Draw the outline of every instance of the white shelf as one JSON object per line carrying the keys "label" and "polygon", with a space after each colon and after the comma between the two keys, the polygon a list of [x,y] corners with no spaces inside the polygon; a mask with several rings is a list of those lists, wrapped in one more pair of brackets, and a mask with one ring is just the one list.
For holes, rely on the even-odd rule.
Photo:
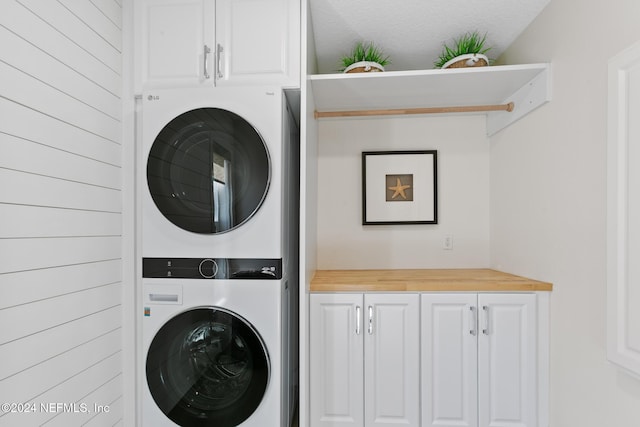
{"label": "white shelf", "polygon": [[513,101],[515,107],[512,112],[503,111],[484,113],[487,117],[487,134],[492,135],[551,99],[549,64],[529,64],[444,70],[394,71],[379,73],[333,74],[313,75],[309,76],[314,95],[316,112],[402,109],[444,107],[458,107],[506,104]]}

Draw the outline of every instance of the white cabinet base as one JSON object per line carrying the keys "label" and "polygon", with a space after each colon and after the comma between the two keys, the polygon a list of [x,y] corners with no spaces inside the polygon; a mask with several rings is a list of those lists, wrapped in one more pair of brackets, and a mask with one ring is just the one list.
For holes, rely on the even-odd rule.
{"label": "white cabinet base", "polygon": [[310,427],[386,427],[395,426],[444,427],[548,427],[548,376],[549,292],[486,292],[478,293],[456,292],[394,293],[365,293],[319,293],[310,295]]}
{"label": "white cabinet base", "polygon": [[421,296],[422,406],[422,427],[547,427],[548,421],[548,293],[426,293]]}
{"label": "white cabinet base", "polygon": [[419,298],[417,294],[339,294],[311,294],[310,302],[310,427],[370,427],[419,426]]}

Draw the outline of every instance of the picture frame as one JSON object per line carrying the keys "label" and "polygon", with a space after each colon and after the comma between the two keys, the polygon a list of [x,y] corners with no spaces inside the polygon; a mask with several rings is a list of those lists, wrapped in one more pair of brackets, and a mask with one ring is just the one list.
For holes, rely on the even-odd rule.
{"label": "picture frame", "polygon": [[413,150],[411,151],[372,151],[362,152],[362,225],[434,224],[438,224],[437,191],[437,150]]}

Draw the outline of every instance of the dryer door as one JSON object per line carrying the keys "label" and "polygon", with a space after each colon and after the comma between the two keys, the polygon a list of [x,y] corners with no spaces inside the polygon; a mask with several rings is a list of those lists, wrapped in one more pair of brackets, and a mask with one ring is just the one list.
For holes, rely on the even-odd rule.
{"label": "dryer door", "polygon": [[174,317],[161,328],[152,341],[147,355],[146,372],[148,387],[157,405],[167,417],[180,426],[201,426],[234,427],[246,420],[258,407],[265,393],[269,379],[269,361],[267,351],[261,338],[248,322],[231,312],[215,307],[204,307],[190,310]]}
{"label": "dryer door", "polygon": [[157,207],[166,218],[180,228],[197,233],[212,234],[226,232],[243,224],[258,210],[267,194],[270,178],[270,164],[268,151],[262,138],[250,123],[233,112],[217,108],[202,108],[187,112],[175,118],[164,127],[155,139],[150,151],[147,163],[147,182],[152,197]]}

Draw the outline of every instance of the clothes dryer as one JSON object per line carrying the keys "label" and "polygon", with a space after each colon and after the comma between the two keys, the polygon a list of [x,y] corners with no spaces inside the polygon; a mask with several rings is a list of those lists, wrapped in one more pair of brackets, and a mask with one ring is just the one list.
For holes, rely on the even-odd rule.
{"label": "clothes dryer", "polygon": [[[142,340],[144,353],[142,419],[142,427],[206,426],[227,427],[284,427],[289,425],[290,415],[288,368],[283,356],[287,351],[286,307],[289,289],[281,274],[279,263],[264,260],[160,259],[144,259]],[[227,263],[228,278],[203,280],[201,272],[221,274],[217,266]]]}
{"label": "clothes dryer", "polygon": [[142,256],[147,257],[283,258],[283,225],[287,220],[287,201],[283,189],[289,169],[285,163],[286,150],[283,146],[283,94],[280,88],[248,87],[244,88],[200,88],[173,90],[155,90],[142,95],[142,151],[139,164],[142,202]]}

